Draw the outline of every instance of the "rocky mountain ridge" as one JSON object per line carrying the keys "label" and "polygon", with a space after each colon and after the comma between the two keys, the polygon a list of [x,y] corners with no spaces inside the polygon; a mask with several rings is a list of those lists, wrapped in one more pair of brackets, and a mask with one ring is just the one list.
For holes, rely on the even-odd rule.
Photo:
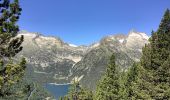
{"label": "rocky mountain ridge", "polygon": [[112,53],[116,53],[117,61],[116,60],[117,65],[124,69],[128,68],[133,62],[134,61],[139,61],[139,60],[141,56],[142,47],[147,43],[148,43],[148,39],[149,37],[144,33],[132,31],[127,35],[121,34],[107,36],[103,38],[97,43],[92,44],[88,46],[74,46],[76,45],[66,43],[59,38],[57,37],[47,37],[37,33],[33,33],[25,31],[21,31],[17,36],[24,35],[25,39],[22,45],[23,45],[24,49],[16,56],[19,57],[24,57],[27,59],[28,63],[27,71],[26,76],[40,83],[69,83],[73,78],[77,77],[83,85],[88,87],[91,88],[95,88],[96,83],[103,73],[108,62],[108,60]]}

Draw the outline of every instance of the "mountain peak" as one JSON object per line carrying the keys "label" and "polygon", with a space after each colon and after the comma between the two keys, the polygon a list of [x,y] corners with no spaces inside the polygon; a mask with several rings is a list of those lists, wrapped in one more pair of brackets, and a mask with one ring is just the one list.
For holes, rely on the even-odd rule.
{"label": "mountain peak", "polygon": [[44,45],[45,46],[50,46],[54,45],[61,46],[65,44],[59,37],[45,36],[40,33],[36,32],[30,32],[24,30],[22,31],[21,31],[17,34],[19,35],[17,36],[24,35],[26,41],[30,41],[26,44],[29,44],[29,42],[34,41],[37,45],[38,43],[40,47]]}
{"label": "mountain peak", "polygon": [[149,38],[146,33],[142,32],[137,32],[133,30],[131,30],[128,35],[126,39],[126,47],[134,49],[134,48],[137,49],[141,49],[141,47],[143,47],[147,42],[148,44],[148,40]]}
{"label": "mountain peak", "polygon": [[138,32],[133,30],[131,30],[128,35],[128,37],[140,37],[146,40],[150,39],[149,38],[146,33],[142,32]]}

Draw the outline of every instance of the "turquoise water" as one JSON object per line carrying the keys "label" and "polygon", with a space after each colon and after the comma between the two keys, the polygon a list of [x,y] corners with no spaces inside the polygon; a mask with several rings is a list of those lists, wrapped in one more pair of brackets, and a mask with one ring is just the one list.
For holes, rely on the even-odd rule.
{"label": "turquoise water", "polygon": [[46,83],[45,87],[56,99],[57,100],[60,98],[58,97],[64,96],[68,93],[69,87],[71,85],[65,84],[61,85],[47,84]]}

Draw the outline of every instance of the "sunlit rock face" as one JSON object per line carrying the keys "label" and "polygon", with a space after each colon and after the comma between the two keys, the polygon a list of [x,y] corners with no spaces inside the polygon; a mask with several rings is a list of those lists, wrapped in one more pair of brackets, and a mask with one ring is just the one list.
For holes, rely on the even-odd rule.
{"label": "sunlit rock face", "polygon": [[92,44],[88,46],[77,46],[73,44],[69,44],[61,40],[60,38],[56,37],[52,37],[44,36],[38,33],[33,33],[25,31],[21,31],[17,36],[24,35],[24,40],[23,44],[22,44],[24,48],[17,56],[18,57],[25,57],[27,60],[27,65],[28,63],[27,69],[26,76],[40,83],[70,83],[73,79],[77,78],[83,85],[88,87],[92,89],[95,89],[96,82],[100,79],[101,76],[104,72],[110,57],[114,52],[116,56],[116,64],[121,67],[121,70],[126,69],[132,65],[134,61],[139,61],[139,60],[141,56],[142,48],[147,42],[148,44],[148,39],[149,37],[144,33],[132,31],[130,31],[128,35],[121,34],[111,35],[104,37],[98,42]]}
{"label": "sunlit rock face", "polygon": [[144,33],[143,33],[131,31],[128,35],[128,37],[126,39],[126,47],[128,48],[135,49],[139,48],[137,49],[141,49],[141,47],[142,47],[149,41],[146,41],[150,38]]}

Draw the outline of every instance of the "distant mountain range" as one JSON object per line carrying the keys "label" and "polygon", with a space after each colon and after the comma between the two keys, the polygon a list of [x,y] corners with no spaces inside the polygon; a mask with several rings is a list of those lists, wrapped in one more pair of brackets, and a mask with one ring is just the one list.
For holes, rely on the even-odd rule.
{"label": "distant mountain range", "polygon": [[148,44],[148,39],[149,37],[144,33],[132,31],[130,31],[128,35],[120,34],[112,35],[104,37],[98,42],[92,44],[88,46],[78,46],[71,44],[69,44],[61,40],[60,38],[56,37],[47,37],[42,35],[38,33],[33,33],[25,31],[21,31],[17,36],[24,35],[23,50],[16,56],[19,57],[25,57],[27,61],[27,68],[26,77],[38,82],[42,84],[43,83],[59,83],[57,84],[69,83],[75,78],[76,78],[80,81],[82,85],[92,89],[95,89],[96,82],[100,79],[101,76],[104,72],[106,67],[109,60],[109,58],[114,52],[116,55],[116,62],[118,66],[122,69],[126,69],[132,65],[134,61],[139,61],[139,60],[141,56],[142,48],[147,42]]}

